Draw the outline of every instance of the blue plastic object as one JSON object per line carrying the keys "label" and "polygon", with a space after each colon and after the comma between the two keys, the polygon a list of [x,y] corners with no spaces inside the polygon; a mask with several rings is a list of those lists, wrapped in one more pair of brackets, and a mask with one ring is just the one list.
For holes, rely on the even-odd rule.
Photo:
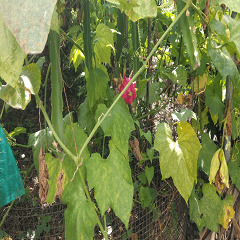
{"label": "blue plastic object", "polygon": [[17,198],[25,194],[25,191],[22,179],[17,165],[10,146],[3,130],[2,126],[0,124],[0,207],[7,204]]}

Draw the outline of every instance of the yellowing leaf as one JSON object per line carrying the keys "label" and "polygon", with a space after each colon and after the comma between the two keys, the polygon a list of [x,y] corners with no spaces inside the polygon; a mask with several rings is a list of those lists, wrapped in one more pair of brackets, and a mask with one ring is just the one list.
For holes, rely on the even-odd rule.
{"label": "yellowing leaf", "polygon": [[182,105],[184,102],[183,94],[181,93],[179,93],[177,98],[177,102]]}
{"label": "yellowing leaf", "polygon": [[209,179],[210,183],[215,183],[216,188],[220,191],[223,189],[224,185],[227,187],[229,187],[229,180],[228,167],[225,158],[224,153],[222,149],[218,149],[215,153],[213,157],[211,162],[210,173]]}
{"label": "yellowing leaf", "polygon": [[194,92],[197,93],[198,93],[204,90],[206,86],[207,80],[207,78],[208,74],[206,73],[204,73],[203,76],[197,76],[194,80]]}
{"label": "yellowing leaf", "polygon": [[226,229],[227,229],[229,222],[234,216],[235,212],[233,208],[234,200],[234,199],[233,195],[229,194],[226,199],[223,200],[221,210],[219,216],[219,223]]}
{"label": "yellowing leaf", "polygon": [[223,210],[225,210],[224,221],[223,226],[226,230],[227,229],[229,222],[230,219],[234,217],[235,212],[233,208],[231,207],[227,207]]}
{"label": "yellowing leaf", "polygon": [[154,147],[159,153],[159,159],[161,171],[163,179],[167,178],[172,177],[174,183],[178,190],[185,200],[187,202],[193,188],[193,184],[197,177],[197,164],[198,156],[201,146],[195,132],[189,123],[185,122],[179,122],[177,129],[178,137],[178,141],[174,142],[172,139],[172,132],[170,128],[167,124],[163,123],[159,124],[157,128],[157,132],[155,136],[155,140]]}

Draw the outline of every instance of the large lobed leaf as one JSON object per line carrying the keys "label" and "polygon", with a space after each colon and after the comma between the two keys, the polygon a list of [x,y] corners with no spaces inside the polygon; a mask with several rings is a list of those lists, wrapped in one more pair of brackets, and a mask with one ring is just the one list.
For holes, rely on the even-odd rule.
{"label": "large lobed leaf", "polygon": [[[15,38],[4,22],[2,17],[0,13],[0,53],[1,51],[0,58],[0,77],[8,84],[12,87],[14,87],[17,85],[20,73],[21,73],[22,69],[23,62],[26,55],[22,49],[19,45]],[[1,3],[0,5],[0,10],[1,8]]]}
{"label": "large lobed leaf", "polygon": [[110,60],[111,54],[111,49],[115,50],[114,49],[113,33],[112,33],[111,29],[104,24],[99,24],[97,27],[96,31],[96,35],[95,40],[97,41],[94,46],[94,49],[96,56],[100,63],[108,63],[110,66],[111,64]]}
{"label": "large lobed leaf", "polygon": [[203,197],[199,200],[197,195],[193,192],[189,199],[190,211],[190,219],[194,221],[197,225],[200,232],[205,226],[212,231],[218,232],[219,227],[219,223],[223,225],[224,228],[227,228],[229,221],[234,215],[234,211],[232,207],[234,202],[233,195],[228,195],[227,199],[221,200],[220,196],[216,192],[216,188],[210,184],[204,184],[202,189]]}
{"label": "large lobed leaf", "polygon": [[155,1],[153,0],[108,0],[108,2],[110,2],[118,6],[118,7],[121,11],[125,11],[126,14],[132,21],[136,21],[141,18],[152,17],[156,17],[157,13],[157,6]]}
{"label": "large lobed leaf", "polygon": [[4,85],[3,84],[0,88],[0,98],[2,99],[14,108],[22,109],[24,110],[31,99],[31,94],[38,94],[39,88],[40,90],[41,79],[41,75],[39,67],[35,64],[33,63],[28,65],[23,68],[20,76],[17,83],[15,84],[14,89],[10,84]]}
{"label": "large lobed leaf", "polygon": [[201,145],[193,129],[189,123],[185,122],[180,122],[177,127],[178,141],[174,142],[172,139],[172,132],[170,128],[167,124],[163,123],[159,124],[157,128],[157,132],[155,136],[155,140],[154,147],[159,153],[159,158],[161,171],[163,179],[167,178],[172,177],[175,185],[185,200],[187,202],[192,190],[194,182],[197,177],[197,165],[198,155],[201,148]]}
{"label": "large lobed leaf", "polygon": [[90,110],[98,100],[102,100],[105,98],[108,86],[109,78],[106,68],[102,65],[101,64],[98,68],[92,69],[88,72],[86,72],[86,81],[87,93],[89,104]]}
{"label": "large lobed leaf", "polygon": [[[64,218],[65,218],[65,224],[66,228],[65,233],[65,239],[92,239],[94,234],[94,227],[96,224],[96,217],[93,209],[90,202],[86,198],[84,190],[82,183],[80,176],[80,170],[85,178],[85,166],[88,159],[90,155],[87,148],[85,149],[82,155],[82,159],[78,162],[83,161],[82,165],[76,173],[73,181],[69,181],[73,178],[76,167],[76,165],[72,159],[67,155],[65,157],[62,162],[62,168],[64,175],[63,191],[62,198],[62,202],[67,205]],[[73,126],[67,125],[64,136],[66,145],[71,152],[75,153],[80,150],[80,149],[86,140],[87,136],[82,128],[75,123]]]}
{"label": "large lobed leaf", "polygon": [[[112,141],[115,145],[122,153],[126,159],[127,161],[128,157],[128,141],[130,133],[134,130],[134,125],[133,120],[129,112],[129,110],[126,104],[123,99],[124,98],[120,98],[119,100],[111,111],[110,113],[105,119],[101,125],[102,130],[103,129],[105,136],[111,136],[112,140]],[[95,119],[96,121],[107,111],[107,107],[103,104],[99,104],[96,112]]]}
{"label": "large lobed leaf", "polygon": [[94,188],[94,195],[96,199],[102,215],[104,214],[107,209],[111,206],[116,215],[121,219],[128,229],[128,223],[130,215],[132,209],[133,193],[133,187],[131,175],[131,170],[129,164],[125,159],[123,155],[116,147],[110,139],[109,145],[110,153],[107,160],[103,159],[98,153],[93,154],[87,163],[87,179],[90,189]]}
{"label": "large lobed leaf", "polygon": [[[232,59],[230,54],[225,47],[222,47],[222,51],[221,49],[214,49],[210,47],[208,47],[208,55],[211,57],[212,61],[217,69],[221,75],[223,79],[227,77],[226,76],[230,75],[231,79],[237,84],[239,79],[239,74],[236,66],[233,60]],[[211,44],[214,45],[215,45],[213,41]]]}
{"label": "large lobed leaf", "polygon": [[[0,3],[0,12],[6,24],[11,31],[26,54],[31,53],[33,54],[42,52],[47,40],[49,30],[53,11],[57,0],[43,0],[39,1],[33,0],[23,0],[19,1],[11,0],[2,0]],[[2,36],[0,40],[2,42]]]}

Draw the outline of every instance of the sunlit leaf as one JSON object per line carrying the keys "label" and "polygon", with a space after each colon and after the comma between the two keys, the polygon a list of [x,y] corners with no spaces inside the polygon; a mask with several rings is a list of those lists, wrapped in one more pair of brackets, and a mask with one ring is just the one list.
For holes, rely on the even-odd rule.
{"label": "sunlit leaf", "polygon": [[[75,45],[74,44],[70,52],[69,61],[69,65],[72,61],[75,69],[75,73],[76,72],[78,67],[81,63],[81,62],[85,60],[85,57],[82,51]],[[76,40],[76,43],[81,46],[83,43],[83,35],[82,33],[80,34],[79,35]]]}
{"label": "sunlit leaf", "polygon": [[192,111],[188,109],[182,109],[182,107],[179,113],[177,112],[173,112],[172,115],[173,120],[181,121],[183,122],[187,121],[188,118],[192,118],[196,120],[197,118],[196,119],[196,114]]}
{"label": "sunlit leaf", "polygon": [[31,0],[24,0],[17,2],[14,0],[2,0],[0,3],[0,12],[4,20],[8,27],[11,31],[26,54],[31,53],[33,54],[42,52],[47,40],[49,30],[53,11],[57,0],[43,0],[39,1]]}
{"label": "sunlit leaf", "polygon": [[[0,77],[8,84],[13,87],[17,85],[20,73],[21,73],[22,69],[23,62],[26,55],[22,49],[9,29],[8,29],[3,20],[1,14],[0,15],[0,53],[1,51],[0,58]],[[0,10],[1,8],[1,2],[0,4]]]}
{"label": "sunlit leaf", "polygon": [[152,17],[156,17],[157,13],[157,6],[155,1],[153,0],[108,0],[108,2],[110,2],[118,6],[118,7],[121,11],[125,11],[126,14],[132,21],[136,21],[141,18]]}
{"label": "sunlit leaf", "polygon": [[114,49],[114,47],[113,34],[109,27],[108,27],[104,24],[99,24],[97,27],[96,31],[96,35],[95,39],[97,40],[95,44],[94,45],[94,50],[97,58],[100,63],[108,63],[110,66],[111,64],[110,60],[111,54],[111,49],[115,50]]}
{"label": "sunlit leaf", "polygon": [[199,152],[201,148],[201,145],[193,129],[189,123],[185,122],[180,122],[177,127],[178,141],[174,142],[172,139],[172,132],[170,128],[167,124],[163,123],[159,124],[157,128],[157,132],[155,136],[155,141],[154,148],[159,151],[159,155],[160,167],[163,179],[167,178],[172,177],[175,185],[185,200],[187,202],[192,190],[194,181],[196,180],[197,174],[197,161]]}
{"label": "sunlit leaf", "polygon": [[89,189],[94,188],[94,195],[96,199],[102,215],[104,214],[107,209],[111,206],[116,215],[123,221],[127,229],[130,215],[132,209],[133,193],[133,187],[131,174],[131,170],[128,163],[125,159],[124,155],[118,150],[111,140],[109,144],[110,153],[107,160],[101,158],[101,157],[98,153],[92,154],[92,155],[87,163],[87,180],[89,185]]}
{"label": "sunlit leaf", "polygon": [[229,187],[229,182],[228,167],[225,158],[224,153],[222,149],[218,149],[213,156],[211,163],[209,179],[210,184],[211,183],[215,183],[216,186],[218,190],[222,190],[223,186],[223,184],[227,187]]}

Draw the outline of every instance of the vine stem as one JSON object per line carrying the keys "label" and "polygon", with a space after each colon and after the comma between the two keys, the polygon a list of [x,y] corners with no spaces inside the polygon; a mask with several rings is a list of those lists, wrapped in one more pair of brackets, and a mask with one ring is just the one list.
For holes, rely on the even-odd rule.
{"label": "vine stem", "polygon": [[[48,116],[44,106],[43,105],[38,95],[35,95],[37,103],[43,114],[46,121],[54,136],[56,140],[62,148],[64,152],[68,154],[74,161],[77,166],[77,170],[79,168],[81,164],[78,165],[77,161],[78,161],[77,157],[74,155],[72,153],[65,145],[61,140],[54,129]],[[79,174],[82,182],[82,185],[87,196],[89,202],[92,208],[98,224],[103,235],[105,239],[108,239],[106,232],[105,232],[99,219],[92,201],[84,179],[81,171],[78,171]],[[76,171],[74,174],[75,175]]]}
{"label": "vine stem", "polygon": [[123,90],[118,96],[110,107],[104,115],[100,118],[99,119],[83,146],[80,150],[78,155],[77,158],[79,160],[84,150],[87,146],[93,136],[98,128],[109,114],[112,109],[116,104],[121,97],[128,88],[137,78],[147,67],[149,61],[151,57],[156,51],[161,43],[169,33],[172,28],[180,18],[183,14],[189,7],[191,4],[191,0],[189,0],[186,4],[185,6],[177,16],[173,22],[172,22],[168,28],[161,37],[153,48],[152,50],[146,59],[143,63],[142,67],[140,68],[129,82]]}
{"label": "vine stem", "polygon": [[43,103],[40,100],[39,96],[37,95],[35,95],[36,101],[44,116],[44,117],[56,140],[62,148],[64,152],[68,154],[74,161],[77,166],[78,164],[78,159],[65,145],[61,140],[54,129],[50,120],[44,106],[43,107]]}

